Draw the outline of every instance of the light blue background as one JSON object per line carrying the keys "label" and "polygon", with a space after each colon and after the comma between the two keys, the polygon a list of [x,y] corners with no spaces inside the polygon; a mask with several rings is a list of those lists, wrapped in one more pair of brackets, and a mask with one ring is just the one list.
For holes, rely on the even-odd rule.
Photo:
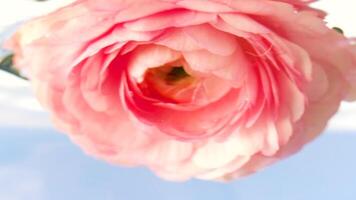
{"label": "light blue background", "polygon": [[308,146],[300,153],[292,157],[249,177],[226,184],[195,180],[182,183],[174,183],[161,180],[145,168],[122,168],[111,165],[84,155],[80,149],[69,141],[66,136],[50,129],[2,128],[0,132],[0,200],[140,200],[144,199],[165,200],[228,200],[232,199],[237,200],[350,200],[356,199],[356,163],[355,159],[356,145],[356,137],[352,134],[327,133]]}

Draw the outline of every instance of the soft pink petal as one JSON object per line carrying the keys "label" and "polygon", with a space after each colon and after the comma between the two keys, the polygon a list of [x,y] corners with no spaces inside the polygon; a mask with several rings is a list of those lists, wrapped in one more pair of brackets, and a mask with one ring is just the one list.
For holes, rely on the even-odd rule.
{"label": "soft pink petal", "polygon": [[236,50],[237,46],[236,38],[232,35],[219,31],[213,28],[211,25],[205,24],[206,25],[201,25],[189,27],[184,28],[184,32],[190,36],[198,45],[206,49],[212,53],[224,56],[231,55]]}

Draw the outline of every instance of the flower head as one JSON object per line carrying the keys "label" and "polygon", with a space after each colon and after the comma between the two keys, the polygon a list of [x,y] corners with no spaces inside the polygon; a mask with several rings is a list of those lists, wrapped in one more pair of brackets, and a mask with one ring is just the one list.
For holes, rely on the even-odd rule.
{"label": "flower head", "polygon": [[329,119],[337,110],[342,100],[355,98],[356,49],[349,40],[335,31],[326,27],[323,21],[325,13],[309,7],[311,1],[283,0],[79,0],[48,15],[30,21],[19,30],[7,44],[16,54],[16,64],[20,70],[27,70],[39,100],[49,110],[57,127],[90,154],[117,164],[130,166],[145,165],[162,177],[172,180],[184,180],[194,177],[204,179],[229,180],[250,174],[293,153],[320,134]]}

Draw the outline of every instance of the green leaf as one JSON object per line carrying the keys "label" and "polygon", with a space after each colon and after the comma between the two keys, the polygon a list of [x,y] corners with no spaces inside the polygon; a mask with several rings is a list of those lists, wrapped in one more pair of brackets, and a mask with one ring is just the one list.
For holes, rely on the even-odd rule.
{"label": "green leaf", "polygon": [[11,54],[3,58],[0,62],[0,70],[2,70],[12,74],[22,79],[27,80],[28,80],[28,79],[22,76],[21,75],[18,70],[13,67],[13,56],[14,58],[13,54]]}
{"label": "green leaf", "polygon": [[344,34],[344,32],[341,28],[337,27],[333,27],[333,29],[337,32],[341,34]]}

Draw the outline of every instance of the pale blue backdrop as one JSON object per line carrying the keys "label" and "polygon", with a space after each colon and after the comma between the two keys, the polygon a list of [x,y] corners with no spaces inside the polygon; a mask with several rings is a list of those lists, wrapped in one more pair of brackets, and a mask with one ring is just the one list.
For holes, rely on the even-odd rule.
{"label": "pale blue backdrop", "polygon": [[263,200],[356,200],[356,162],[355,158],[356,146],[356,135],[343,133],[339,134],[328,133],[306,147],[302,152],[263,171],[250,177],[227,184],[194,180],[183,183],[174,183],[161,180],[144,168],[136,168],[132,169],[116,167],[84,155],[81,150],[70,142],[65,135],[57,133],[53,130],[24,128],[1,128],[0,133],[0,200],[140,200],[144,199],[163,200]]}

